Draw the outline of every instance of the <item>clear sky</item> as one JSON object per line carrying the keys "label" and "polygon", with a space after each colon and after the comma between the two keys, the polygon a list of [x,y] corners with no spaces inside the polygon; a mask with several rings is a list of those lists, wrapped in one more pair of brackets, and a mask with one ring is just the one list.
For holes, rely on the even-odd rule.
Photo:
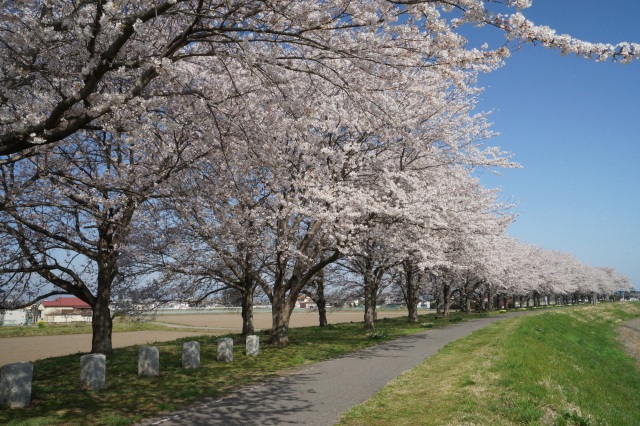
{"label": "clear sky", "polygon": [[[640,290],[640,61],[629,64],[601,63],[572,56],[565,56],[541,46],[528,45],[513,54],[504,67],[493,73],[482,76],[479,84],[486,88],[479,108],[492,111],[493,129],[501,133],[492,143],[514,153],[523,170],[506,170],[502,176],[494,177],[486,173],[481,177],[486,186],[501,187],[504,199],[519,200],[517,221],[507,231],[520,240],[550,249],[573,253],[581,261],[597,266],[610,266],[630,278],[635,288]],[[586,41],[616,43],[623,41],[640,43],[640,0],[533,0],[533,6],[522,13],[535,23],[552,27],[559,33],[566,33]],[[481,36],[494,41],[490,46],[495,47],[498,36],[496,29],[481,28]]]}

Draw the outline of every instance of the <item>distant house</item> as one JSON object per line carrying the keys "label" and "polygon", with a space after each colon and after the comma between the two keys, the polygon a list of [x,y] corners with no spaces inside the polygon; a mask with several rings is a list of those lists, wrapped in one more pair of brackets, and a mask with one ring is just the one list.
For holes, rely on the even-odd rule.
{"label": "distant house", "polygon": [[310,297],[304,296],[299,296],[295,304],[296,309],[297,308],[306,309],[313,309],[317,308],[317,306]]}
{"label": "distant house", "polygon": [[54,323],[79,322],[91,322],[92,312],[90,305],[79,299],[74,297],[60,297],[51,301],[44,301],[38,306],[39,315],[39,319],[45,322]]}

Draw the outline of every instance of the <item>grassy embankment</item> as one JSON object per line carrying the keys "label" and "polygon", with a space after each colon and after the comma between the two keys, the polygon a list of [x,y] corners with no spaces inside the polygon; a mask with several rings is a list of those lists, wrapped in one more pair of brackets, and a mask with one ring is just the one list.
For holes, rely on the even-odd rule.
{"label": "grassy embankment", "polygon": [[463,339],[448,345],[436,355],[398,378],[365,403],[352,409],[343,416],[342,426],[365,425],[609,425],[615,426],[640,425],[640,363],[625,354],[617,336],[620,322],[640,316],[640,304],[626,303],[546,312],[541,315],[516,318],[496,323]]}
{"label": "grassy embankment", "polygon": [[[450,319],[435,319],[433,315],[421,315],[419,325],[406,324],[406,317],[382,320],[377,323],[375,334],[366,333],[362,328],[362,323],[349,323],[320,327],[294,328],[290,330],[290,346],[279,349],[262,344],[259,357],[246,357],[241,344],[234,347],[234,361],[230,363],[216,363],[216,336],[191,337],[172,342],[156,343],[160,351],[160,378],[137,378],[138,346],[116,349],[107,359],[107,388],[102,391],[92,392],[79,389],[79,355],[73,355],[35,361],[31,406],[27,409],[0,409],[0,424],[17,425],[128,425],[136,420],[166,411],[171,411],[200,397],[214,396],[244,384],[307,364],[336,357],[383,341],[418,332],[433,327],[439,327],[479,316],[454,314]],[[197,370],[181,369],[181,355],[182,341],[196,340],[201,343],[201,368]],[[47,330],[56,333],[62,330],[53,327]]]}

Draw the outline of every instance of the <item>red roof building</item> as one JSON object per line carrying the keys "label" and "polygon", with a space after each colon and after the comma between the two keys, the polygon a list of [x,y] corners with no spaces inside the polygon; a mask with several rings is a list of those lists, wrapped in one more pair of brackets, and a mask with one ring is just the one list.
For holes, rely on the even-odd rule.
{"label": "red roof building", "polygon": [[55,300],[41,302],[38,308],[40,319],[46,322],[53,322],[57,323],[62,322],[91,322],[92,312],[91,306],[85,302],[75,297],[60,297]]}
{"label": "red roof building", "polygon": [[59,297],[58,299],[51,301],[43,301],[42,304],[43,307],[54,308],[60,308],[64,307],[78,309],[91,309],[90,305],[83,301],[75,297]]}

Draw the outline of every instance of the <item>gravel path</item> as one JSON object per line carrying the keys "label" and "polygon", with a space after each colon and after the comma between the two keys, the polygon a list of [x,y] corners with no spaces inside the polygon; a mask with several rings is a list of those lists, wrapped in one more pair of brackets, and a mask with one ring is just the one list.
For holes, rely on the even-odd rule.
{"label": "gravel path", "polygon": [[521,312],[474,320],[439,329],[431,330],[403,338],[340,358],[315,364],[297,373],[259,384],[250,385],[222,398],[208,398],[171,414],[142,421],[139,425],[185,426],[210,425],[244,426],[251,425],[333,425],[347,409],[368,399],[388,382],[435,353],[446,344],[463,337],[496,321],[529,313]]}

